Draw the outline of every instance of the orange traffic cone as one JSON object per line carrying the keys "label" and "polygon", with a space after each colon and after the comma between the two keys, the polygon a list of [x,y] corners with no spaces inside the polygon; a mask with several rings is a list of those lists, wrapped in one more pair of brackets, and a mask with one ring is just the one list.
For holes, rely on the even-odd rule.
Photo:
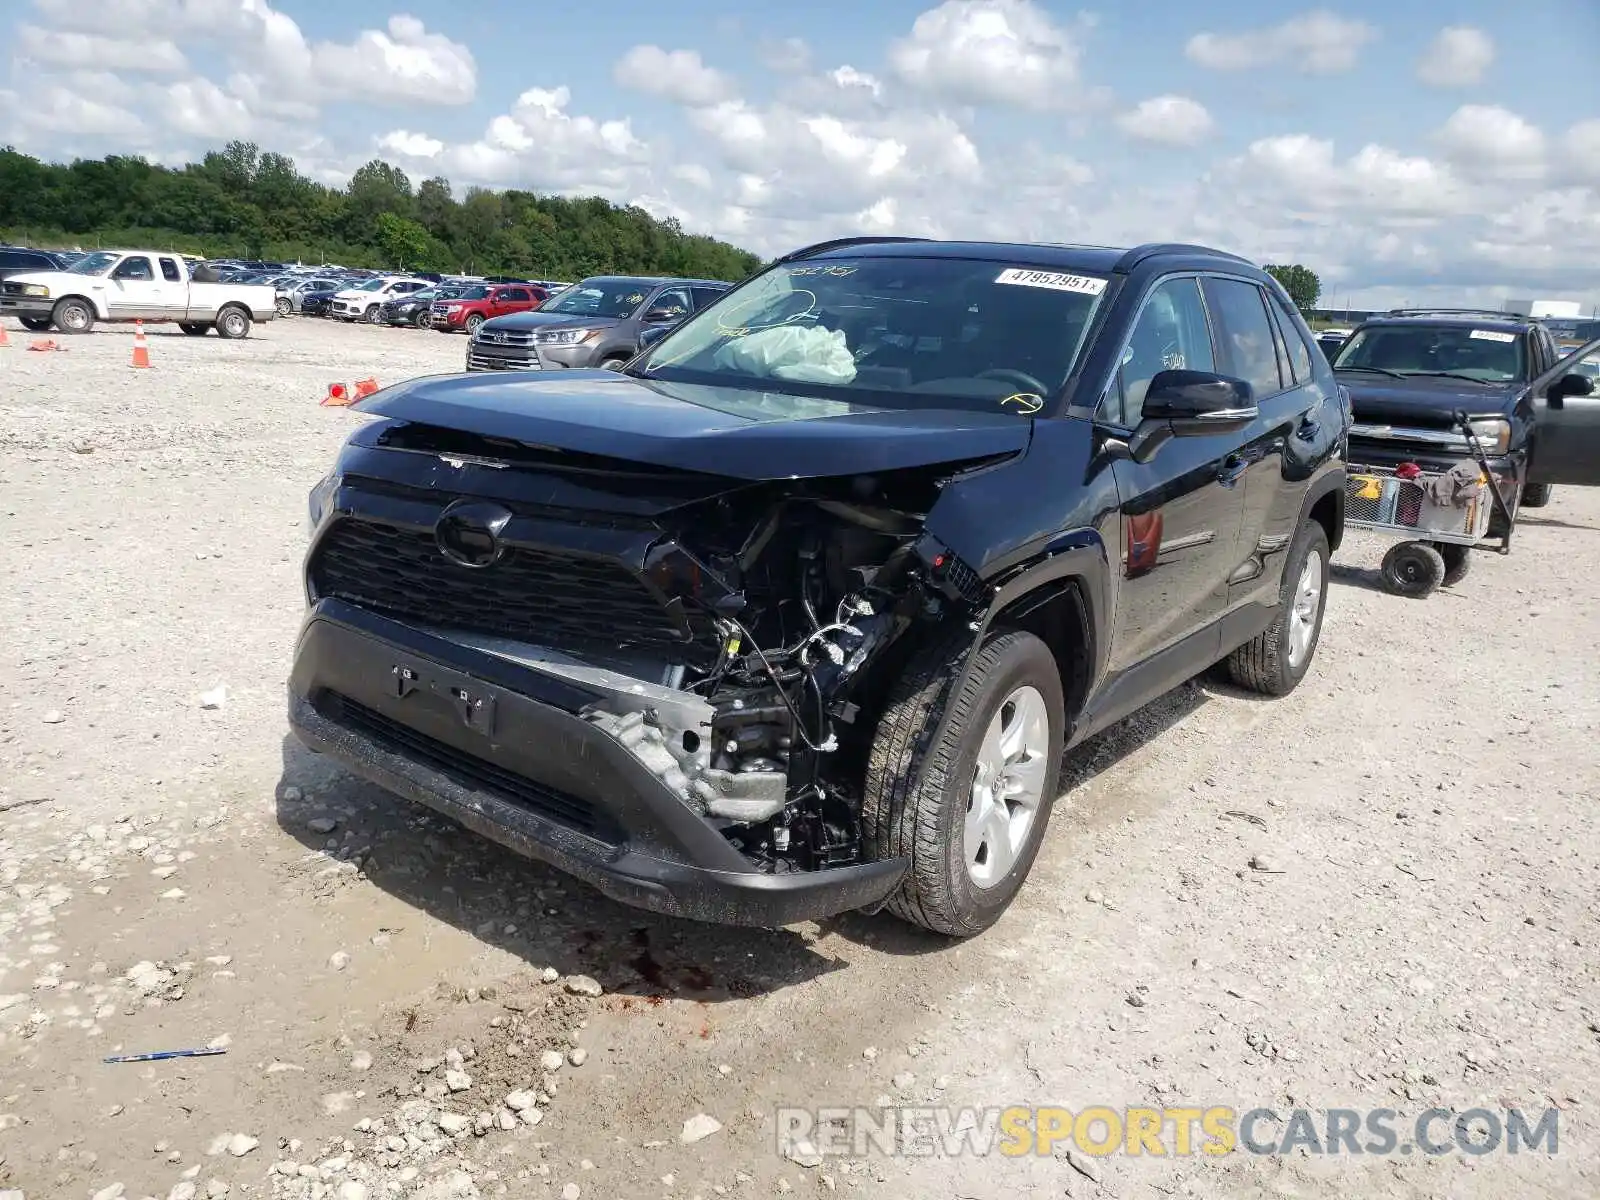
{"label": "orange traffic cone", "polygon": [[147,369],[151,366],[147,344],[141,321],[135,321],[135,339],[131,362],[132,368]]}
{"label": "orange traffic cone", "polygon": [[358,400],[374,394],[379,388],[376,378],[369,378],[356,381],[354,385],[354,397]]}
{"label": "orange traffic cone", "polygon": [[0,348],[9,348],[10,345],[7,331],[4,324],[0,324]]}
{"label": "orange traffic cone", "polygon": [[349,388],[343,383],[329,383],[327,394],[321,402],[321,406],[347,406],[353,401]]}
{"label": "orange traffic cone", "polygon": [[33,340],[28,347],[28,351],[45,352],[53,352],[66,349],[52,339]]}

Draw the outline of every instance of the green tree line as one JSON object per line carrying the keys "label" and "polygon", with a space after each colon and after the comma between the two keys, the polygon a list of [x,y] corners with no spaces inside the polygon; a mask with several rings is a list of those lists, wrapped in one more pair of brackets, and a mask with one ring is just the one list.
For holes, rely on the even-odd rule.
{"label": "green tree line", "polygon": [[1315,272],[1301,264],[1275,264],[1266,266],[1264,270],[1275,278],[1284,287],[1290,298],[1304,314],[1315,308],[1321,293],[1320,278]]}
{"label": "green tree line", "polygon": [[0,238],[43,247],[147,246],[197,254],[376,268],[524,275],[569,280],[606,272],[684,275],[737,281],[760,266],[758,256],[710,237],[686,233],[676,220],[657,220],[640,208],[618,206],[598,197],[572,198],[470,187],[459,200],[447,179],[429,178],[415,186],[401,169],[376,158],[359,169],[343,190],[326,186],[302,176],[292,158],[236,140],[196,162],[174,169],[123,155],[56,165],[0,147]]}

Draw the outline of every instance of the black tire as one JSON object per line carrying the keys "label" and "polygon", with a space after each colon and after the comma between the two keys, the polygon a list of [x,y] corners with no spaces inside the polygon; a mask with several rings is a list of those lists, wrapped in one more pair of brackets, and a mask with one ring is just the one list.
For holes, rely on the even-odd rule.
{"label": "black tire", "polygon": [[484,323],[486,318],[479,314],[475,313],[469,315],[466,319],[464,326],[466,333],[470,336],[475,335],[478,330]]}
{"label": "black tire", "polygon": [[249,315],[242,309],[236,306],[225,306],[219,311],[215,327],[219,337],[229,340],[241,339],[248,336],[251,324]]}
{"label": "black tire", "polygon": [[1397,595],[1419,599],[1429,596],[1441,586],[1445,573],[1445,562],[1437,549],[1428,543],[1411,541],[1397,544],[1385,555],[1382,565],[1382,578],[1387,589]]}
{"label": "black tire", "polygon": [[[1327,600],[1330,555],[1326,533],[1319,522],[1308,520],[1301,525],[1285,561],[1278,607],[1272,623],[1261,634],[1233,650],[1225,660],[1228,677],[1239,687],[1270,697],[1285,697],[1299,685],[1315,657]],[[1296,653],[1296,631],[1306,619],[1310,620],[1309,641]],[[1306,585],[1314,581],[1318,591],[1314,599],[1307,597]]]}
{"label": "black tire", "polygon": [[[864,849],[869,859],[908,857],[911,867],[886,907],[898,917],[938,933],[965,938],[981,932],[1000,917],[1020,889],[1042,844],[1054,799],[1062,751],[1065,720],[1060,670],[1050,649],[1032,633],[1005,630],[991,633],[975,654],[972,671],[958,694],[955,690],[970,637],[964,630],[919,652],[896,684],[877,726],[865,774],[862,815]],[[1011,695],[1024,685],[1034,688],[1043,700],[1049,725],[1044,764],[1044,786],[1025,840],[1006,874],[989,887],[978,887],[966,862],[964,823],[972,799],[979,749],[988,727]],[[944,734],[934,740],[937,725],[948,714]]]}
{"label": "black tire", "polygon": [[375,325],[379,323],[381,319],[380,312],[381,305],[371,305],[365,310],[364,319],[366,323]]}
{"label": "black tire", "polygon": [[51,318],[31,317],[21,317],[19,319],[24,328],[33,332],[47,332],[51,326]]}
{"label": "black tire", "polygon": [[185,322],[179,324],[180,330],[185,334],[191,336],[204,336],[208,332],[210,327],[206,324],[202,323],[198,323]]}
{"label": "black tire", "polygon": [[598,364],[599,369],[620,372],[631,359],[632,355],[609,355]]}
{"label": "black tire", "polygon": [[1462,544],[1436,542],[1431,544],[1440,556],[1443,563],[1442,586],[1451,587],[1465,579],[1470,571],[1472,556],[1471,548]]}
{"label": "black tire", "polygon": [[1549,504],[1554,486],[1547,483],[1528,483],[1523,486],[1520,499],[1520,507],[1527,508],[1542,508]]}
{"label": "black tire", "polygon": [[428,328],[431,322],[431,312],[426,306],[418,310],[414,315],[412,319],[412,324],[418,328]]}
{"label": "black tire", "polygon": [[94,310],[88,303],[80,298],[68,297],[58,302],[52,312],[51,321],[63,334],[88,334],[93,328],[96,318]]}
{"label": "black tire", "polygon": [[292,302],[289,298],[280,296],[275,299],[275,307],[277,316],[281,318],[288,317],[292,312],[293,307]]}

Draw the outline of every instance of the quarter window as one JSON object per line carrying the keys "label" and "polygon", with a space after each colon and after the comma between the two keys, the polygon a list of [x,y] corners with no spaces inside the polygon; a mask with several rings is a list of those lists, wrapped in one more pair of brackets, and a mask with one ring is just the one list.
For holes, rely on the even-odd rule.
{"label": "quarter window", "polygon": [[163,278],[170,282],[180,282],[182,278],[179,268],[175,260],[164,257],[159,260]]}
{"label": "quarter window", "polygon": [[1216,324],[1223,372],[1250,383],[1257,398],[1273,395],[1284,389],[1274,337],[1260,288],[1252,283],[1222,278],[1208,278],[1203,282],[1207,305]]}
{"label": "quarter window", "polygon": [[1148,296],[1137,318],[1120,363],[1110,399],[1113,407],[1111,419],[1125,428],[1134,428],[1141,418],[1144,397],[1153,378],[1162,371],[1181,369],[1207,371],[1215,370],[1213,348],[1204,308],[1195,278],[1185,277],[1163,281]]}

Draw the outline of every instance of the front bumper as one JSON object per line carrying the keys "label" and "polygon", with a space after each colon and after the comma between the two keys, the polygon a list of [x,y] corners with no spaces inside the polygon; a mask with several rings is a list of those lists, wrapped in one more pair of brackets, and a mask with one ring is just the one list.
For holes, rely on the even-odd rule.
{"label": "front bumper", "polygon": [[774,927],[876,905],[895,890],[908,864],[900,859],[814,871],[773,874],[760,871],[617,740],[578,714],[606,697],[603,689],[485,652],[329,598],[315,603],[302,629],[289,687],[289,722],[300,740],[374,783],[435,810],[519,854],[549,863],[621,903],[674,916],[725,924]]}
{"label": "front bumper", "polygon": [[0,296],[0,314],[22,317],[47,317],[51,315],[55,301],[49,298],[33,297]]}
{"label": "front bumper", "polygon": [[503,370],[521,371],[551,369],[583,369],[594,365],[598,344],[546,345],[530,345],[526,346],[497,344],[475,338],[468,346],[466,357],[466,371]]}

